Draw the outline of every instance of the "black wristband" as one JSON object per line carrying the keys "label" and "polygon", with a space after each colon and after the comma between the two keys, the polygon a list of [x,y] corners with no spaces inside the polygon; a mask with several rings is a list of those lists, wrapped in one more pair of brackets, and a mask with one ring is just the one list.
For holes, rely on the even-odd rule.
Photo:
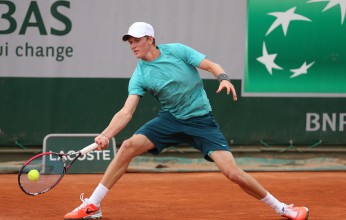
{"label": "black wristband", "polygon": [[227,74],[223,73],[222,73],[220,74],[219,74],[217,78],[220,83],[223,79],[224,80],[230,81],[230,79]]}

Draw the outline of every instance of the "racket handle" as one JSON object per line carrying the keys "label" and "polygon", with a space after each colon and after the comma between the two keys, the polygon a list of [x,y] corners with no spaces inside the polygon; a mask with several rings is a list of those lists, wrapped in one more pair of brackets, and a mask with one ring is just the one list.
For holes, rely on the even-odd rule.
{"label": "racket handle", "polygon": [[91,151],[95,150],[98,146],[96,143],[94,143],[80,150],[80,153],[83,155]]}

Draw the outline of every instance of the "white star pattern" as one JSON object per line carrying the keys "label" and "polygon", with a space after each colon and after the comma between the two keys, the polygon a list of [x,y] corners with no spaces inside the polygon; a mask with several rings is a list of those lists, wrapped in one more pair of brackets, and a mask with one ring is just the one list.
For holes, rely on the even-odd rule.
{"label": "white star pattern", "polygon": [[[276,19],[271,25],[267,31],[265,37],[268,35],[279,26],[282,26],[284,36],[286,37],[289,26],[291,21],[304,21],[313,22],[309,18],[299,14],[296,14],[295,11],[297,7],[292,7],[286,11],[278,12],[280,11],[270,12],[267,14],[276,17]],[[283,68],[276,63],[275,64],[275,60],[278,55],[278,53],[269,54],[266,47],[265,40],[263,43],[262,56],[256,58],[256,60],[263,64],[271,76],[273,73],[273,69],[286,70],[286,68]],[[326,2],[328,3],[322,11],[323,12],[335,7],[339,6],[341,11],[341,24],[343,25],[345,19],[346,13],[346,0],[309,0],[305,3],[311,3]],[[314,61],[308,64],[306,61],[298,68],[294,69],[289,69],[289,71],[293,73],[289,78],[296,78],[302,75],[307,74],[311,72],[309,69],[316,63]]]}
{"label": "white star pattern", "polygon": [[272,69],[277,69],[282,70],[282,67],[278,66],[274,61],[277,55],[278,54],[268,54],[266,46],[264,41],[263,45],[262,54],[262,56],[257,58],[258,61],[265,65],[269,73],[272,75]]}
{"label": "white star pattern", "polygon": [[290,71],[294,73],[294,74],[290,76],[290,78],[294,78],[299,76],[303,74],[307,74],[307,70],[316,62],[313,62],[307,65],[307,64],[305,61],[302,66],[300,68],[296,69],[291,69]]}
{"label": "white star pattern", "polygon": [[343,24],[345,18],[346,10],[346,0],[311,0],[306,3],[324,2],[329,2],[325,8],[324,7],[323,12],[335,6],[339,5],[341,10],[341,24]]}
{"label": "white star pattern", "polygon": [[[285,37],[286,36],[289,25],[291,21],[295,20],[310,21],[311,23],[311,20],[301,15],[297,14],[294,13],[296,8],[297,7],[293,7],[285,12],[277,12],[267,13],[270,15],[277,17],[277,18],[274,22],[269,29],[266,34],[266,36],[268,35],[275,29],[280,25],[282,26]],[[338,0],[340,1],[342,0]]]}

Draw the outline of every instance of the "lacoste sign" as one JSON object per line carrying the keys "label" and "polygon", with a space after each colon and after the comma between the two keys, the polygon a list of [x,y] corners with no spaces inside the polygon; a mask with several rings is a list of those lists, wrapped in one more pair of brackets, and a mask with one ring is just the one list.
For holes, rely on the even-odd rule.
{"label": "lacoste sign", "polygon": [[[44,138],[43,145],[43,152],[54,152],[63,154],[68,153],[72,153],[76,152],[80,150],[91,143],[93,143],[95,137],[99,134],[49,134]],[[69,169],[68,173],[103,173],[106,169],[114,157],[116,153],[116,142],[113,137],[110,141],[108,148],[102,151],[93,151],[86,154],[80,157],[73,166]],[[66,156],[65,158],[68,162],[68,163],[74,159],[74,156]]]}

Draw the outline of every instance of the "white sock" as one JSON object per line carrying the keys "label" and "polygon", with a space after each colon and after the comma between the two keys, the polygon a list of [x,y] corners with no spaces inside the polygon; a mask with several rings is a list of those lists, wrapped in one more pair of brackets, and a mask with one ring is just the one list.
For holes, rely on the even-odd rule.
{"label": "white sock", "polygon": [[280,202],[273,196],[268,192],[267,193],[266,197],[264,197],[261,201],[273,208],[278,214],[282,214],[283,206],[284,208],[285,204]]}
{"label": "white sock", "polygon": [[106,195],[108,193],[109,189],[106,188],[103,184],[99,183],[99,184],[89,199],[89,202],[97,206],[99,206],[101,201]]}

